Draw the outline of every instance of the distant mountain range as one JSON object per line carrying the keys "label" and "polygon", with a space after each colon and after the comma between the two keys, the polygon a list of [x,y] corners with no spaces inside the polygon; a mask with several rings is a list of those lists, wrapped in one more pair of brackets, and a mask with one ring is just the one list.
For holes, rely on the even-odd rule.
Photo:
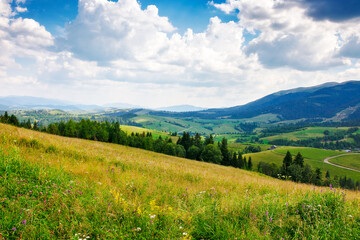
{"label": "distant mountain range", "polygon": [[283,120],[307,119],[320,120],[326,120],[326,119],[338,121],[356,119],[360,118],[360,81],[350,81],[342,83],[336,83],[332,82],[313,87],[303,88],[298,88],[274,93],[257,100],[244,105],[227,108],[207,109],[209,110],[181,113],[174,113],[154,111],[148,114],[171,117],[196,117],[206,119],[226,118],[233,119],[237,119],[250,118],[266,114],[276,114]]}
{"label": "distant mountain range", "polygon": [[317,86],[312,87],[291,89],[274,93],[257,100],[244,105],[227,108],[204,109],[190,105],[182,105],[158,108],[153,110],[144,108],[140,106],[123,103],[119,103],[107,104],[103,106],[93,105],[82,105],[60,100],[32,97],[11,96],[5,97],[0,97],[0,110],[18,110],[41,109],[57,109],[67,111],[86,111],[95,110],[106,115],[117,116],[153,115],[158,116],[179,118],[190,117],[195,117],[205,119],[215,119],[219,118],[236,119],[245,119],[267,114],[273,114],[277,115],[279,119],[284,120],[306,119],[312,121],[339,121],[356,119],[360,119],[360,81],[347,81],[349,82],[339,83],[331,82]]}
{"label": "distant mountain range", "polygon": [[[99,110],[97,111],[106,110],[107,108],[122,109],[145,109],[142,106],[125,103],[111,103],[100,106],[101,105],[83,105],[61,100],[44,98],[35,97],[27,96],[9,96],[5,97],[0,97],[0,110],[6,111],[9,110],[24,110],[47,109],[56,109],[66,111],[84,111]],[[171,112],[183,112],[198,111],[203,110],[206,108],[197,107],[190,105],[180,105],[176,106],[172,106],[153,109],[155,110]]]}
{"label": "distant mountain range", "polygon": [[206,110],[206,108],[198,107],[190,105],[175,105],[177,106],[173,106],[157,108],[155,110],[161,111],[176,112],[192,112],[197,111]]}

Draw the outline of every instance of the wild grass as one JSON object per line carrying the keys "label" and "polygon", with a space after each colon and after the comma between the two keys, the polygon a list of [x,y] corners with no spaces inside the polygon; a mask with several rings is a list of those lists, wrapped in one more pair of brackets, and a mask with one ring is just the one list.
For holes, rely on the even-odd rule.
{"label": "wild grass", "polygon": [[61,137],[8,126],[0,123],[0,238],[12,239],[83,239],[87,237],[91,239],[334,239],[356,239],[360,234],[359,192],[333,190],[269,178],[253,172],[173,157],[117,145]]}

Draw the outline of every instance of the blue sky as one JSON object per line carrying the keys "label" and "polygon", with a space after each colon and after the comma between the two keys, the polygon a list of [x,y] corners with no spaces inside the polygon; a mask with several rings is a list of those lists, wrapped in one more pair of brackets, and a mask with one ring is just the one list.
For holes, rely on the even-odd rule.
{"label": "blue sky", "polygon": [[360,80],[360,2],[356,0],[221,0],[179,0],[175,1],[153,0],[0,0],[0,96],[11,95],[23,95],[56,98],[87,104],[100,104],[120,102],[152,107],[187,104],[209,107],[218,107],[240,105],[276,91],[320,84],[330,81]]}
{"label": "blue sky", "polygon": [[[230,14],[226,14],[218,9],[208,4],[209,0],[182,0],[178,1],[158,0],[140,0],[141,5],[144,10],[149,5],[156,5],[159,10],[159,15],[164,16],[168,16],[171,23],[178,28],[178,32],[183,33],[189,28],[190,28],[197,32],[204,31],[208,25],[210,17],[218,16],[224,21],[237,21],[236,11]],[[66,23],[75,19],[78,11],[78,2],[74,0],[29,0],[22,6],[27,7],[28,11],[19,15],[21,16],[34,19],[44,25],[52,34],[59,34],[58,29],[59,27],[63,28]],[[213,3],[221,3],[225,1],[217,0]],[[16,6],[15,0],[11,5]]]}

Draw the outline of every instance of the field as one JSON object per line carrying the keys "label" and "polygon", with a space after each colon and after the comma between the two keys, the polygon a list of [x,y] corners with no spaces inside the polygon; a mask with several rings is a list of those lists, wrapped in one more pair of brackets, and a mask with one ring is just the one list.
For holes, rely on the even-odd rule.
{"label": "field", "polygon": [[158,139],[160,136],[164,139],[170,136],[175,144],[178,139],[178,137],[171,137],[169,133],[163,132],[160,131],[143,128],[132,126],[125,125],[121,125],[120,128],[125,132],[128,134],[134,133],[138,133],[141,134],[145,132],[146,133],[151,133],[154,139]]}
{"label": "field", "polygon": [[360,193],[349,191],[338,191],[269,178],[256,173],[217,165],[177,158],[137,149],[116,145],[50,135],[0,124],[0,238],[11,239],[82,239],[87,237],[91,239],[312,239],[356,239],[360,234],[360,211],[358,207],[360,203]]}
{"label": "field", "polygon": [[330,159],[329,162],[339,165],[355,169],[360,170],[360,154],[358,155],[354,155],[340,156],[336,158]]}
{"label": "field", "polygon": [[324,131],[327,130],[331,133],[334,133],[344,131],[346,131],[350,128],[346,127],[340,127],[336,128],[326,127],[308,127],[302,130],[288,133],[284,133],[277,135],[266,137],[261,139],[268,141],[271,141],[279,139],[284,139],[296,141],[301,140],[307,139],[311,138],[324,137]]}
{"label": "field", "polygon": [[282,166],[285,155],[288,150],[294,157],[299,151],[304,158],[305,163],[307,163],[314,168],[320,168],[324,175],[326,171],[329,171],[332,177],[336,176],[341,177],[346,176],[351,178],[356,181],[360,181],[360,173],[332,166],[323,162],[325,158],[342,154],[345,152],[325,150],[313,148],[297,147],[281,147],[277,149],[269,151],[265,151],[258,153],[246,154],[247,157],[251,156],[255,169],[258,163],[262,161],[264,162],[273,163],[277,164],[278,166]]}

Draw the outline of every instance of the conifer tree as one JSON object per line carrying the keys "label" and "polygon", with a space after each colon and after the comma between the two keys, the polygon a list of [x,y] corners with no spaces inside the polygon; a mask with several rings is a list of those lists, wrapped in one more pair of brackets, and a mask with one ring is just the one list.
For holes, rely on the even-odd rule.
{"label": "conifer tree", "polygon": [[328,170],[326,173],[326,177],[325,175],[326,179],[330,179],[330,172]]}
{"label": "conifer tree", "polygon": [[237,167],[237,163],[238,161],[236,152],[234,152],[231,159],[230,164],[230,166],[235,167]]}
{"label": "conifer tree", "polygon": [[35,121],[33,126],[33,130],[38,131],[41,129],[39,127],[37,121]]}
{"label": "conifer tree", "polygon": [[252,163],[252,159],[250,155],[248,162],[248,170],[252,170],[253,164]]}
{"label": "conifer tree", "polygon": [[207,139],[206,137],[205,144],[205,145],[214,144],[214,140],[212,134],[210,134],[210,135]]}
{"label": "conifer tree", "polygon": [[294,164],[296,164],[302,167],[304,166],[304,159],[300,152],[299,151],[294,160]]}
{"label": "conifer tree", "polygon": [[288,172],[288,168],[292,163],[292,156],[290,152],[288,150],[286,154],[286,155],[283,160],[283,168],[285,172],[286,175]]}
{"label": "conifer tree", "polygon": [[222,156],[222,160],[221,165],[228,166],[230,165],[230,154],[228,148],[227,139],[224,137],[222,140],[221,144],[219,144],[220,146],[219,145],[223,158]]}

